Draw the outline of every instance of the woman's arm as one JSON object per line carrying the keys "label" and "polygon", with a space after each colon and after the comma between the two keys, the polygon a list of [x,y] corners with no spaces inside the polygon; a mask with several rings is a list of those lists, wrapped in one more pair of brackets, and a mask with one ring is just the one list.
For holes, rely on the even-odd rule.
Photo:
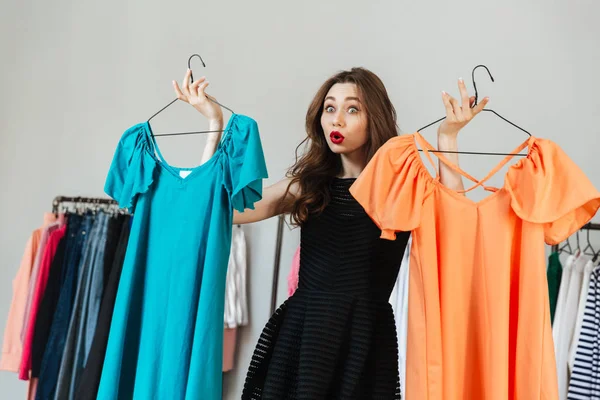
{"label": "woman's arm", "polygon": [[[201,163],[204,163],[210,159],[215,153],[222,136],[222,132],[216,132],[207,134],[207,140],[202,156]],[[221,131],[223,128],[223,119],[219,120],[215,120],[209,121],[209,130],[214,131]]]}
{"label": "woman's arm", "polygon": [[[461,96],[462,104],[459,104],[458,100],[454,98],[445,92],[442,92],[442,97],[446,111],[446,118],[438,129],[438,150],[445,151],[458,151],[457,138],[459,131],[473,119],[489,103],[489,98],[485,97],[476,107],[472,108],[475,97],[469,97],[466,87],[463,80],[459,79],[458,85]],[[464,190],[464,185],[462,179],[462,175],[454,170],[439,160],[439,170],[441,183],[445,186],[453,190]],[[443,155],[452,163],[459,166],[458,153],[444,153]]]}
{"label": "woman's arm", "polygon": [[[455,191],[464,190],[464,186],[461,174],[451,168],[443,162],[438,160],[440,179],[443,185]],[[457,136],[445,133],[438,132],[438,149],[444,151],[458,151]],[[444,153],[444,156],[451,162],[458,166],[459,162],[458,154],[454,153]]]}
{"label": "woman's arm", "polygon": [[233,224],[243,224],[261,221],[283,213],[289,211],[284,208],[284,204],[287,204],[289,199],[298,195],[298,184],[291,185],[288,193],[287,189],[291,182],[291,178],[286,178],[270,186],[263,189],[263,195],[261,200],[255,203],[255,209],[247,209],[241,213],[234,209]]}
{"label": "woman's arm", "polygon": [[[270,186],[263,189],[263,194],[262,199],[254,204],[254,209],[247,209],[241,213],[234,209],[233,224],[243,224],[261,221],[280,214],[285,211],[281,205],[288,204],[283,202],[286,195],[287,189],[290,184],[291,178],[286,178]],[[221,137],[221,132],[216,133],[211,133],[205,146],[202,158],[202,163],[210,159],[216,150],[219,141]],[[210,130],[221,130],[223,125],[217,121],[209,124]],[[295,196],[297,191],[297,183],[291,186],[287,196]]]}

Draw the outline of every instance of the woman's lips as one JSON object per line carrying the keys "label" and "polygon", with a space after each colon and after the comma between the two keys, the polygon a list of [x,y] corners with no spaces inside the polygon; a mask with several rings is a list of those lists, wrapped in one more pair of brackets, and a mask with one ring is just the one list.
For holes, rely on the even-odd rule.
{"label": "woman's lips", "polygon": [[336,131],[332,131],[330,134],[330,138],[333,144],[341,144],[344,140],[345,138],[340,132]]}

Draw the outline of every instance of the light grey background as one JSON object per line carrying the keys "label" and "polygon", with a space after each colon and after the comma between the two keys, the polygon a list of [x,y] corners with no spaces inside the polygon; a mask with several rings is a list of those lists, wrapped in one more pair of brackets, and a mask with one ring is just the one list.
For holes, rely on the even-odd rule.
{"label": "light grey background", "polygon": [[[199,51],[208,65],[204,71],[195,63],[196,76],[207,75],[211,83],[209,92],[237,112],[254,117],[259,123],[270,176],[267,185],[279,180],[293,161],[295,145],[303,138],[306,107],[320,84],[335,71],[355,66],[369,67],[383,79],[398,111],[401,129],[409,133],[444,114],[439,92],[444,89],[456,95],[456,79],[461,76],[470,84],[470,70],[480,62],[488,65],[497,81],[490,84],[482,70],[478,75],[481,94],[491,96],[490,106],[536,135],[557,141],[600,188],[598,145],[600,70],[600,3],[596,1],[515,1],[493,2],[471,1],[299,1],[293,2],[139,1],[69,2],[3,1],[0,16],[0,184],[3,190],[0,206],[0,255],[0,332],[3,332],[11,297],[11,286],[27,237],[41,222],[55,195],[102,195],[103,182],[117,141],[125,128],[144,120],[173,98],[170,80],[182,78],[188,56]],[[225,399],[239,398],[254,345],[269,313],[276,219],[245,227],[250,246],[250,326],[242,330],[236,369],[225,378]],[[511,151],[526,138],[524,134],[492,116],[483,114],[461,133],[460,145],[463,150]],[[200,137],[162,138],[159,143],[169,163],[186,166],[198,164],[204,140]],[[156,119],[155,130],[159,132],[204,128],[207,122],[187,105],[176,104]],[[23,399],[26,386],[11,373],[0,372],[1,399]],[[483,177],[500,159],[492,157],[462,156],[461,165],[477,177]],[[299,232],[286,230],[282,260],[281,301],[285,296],[285,279]],[[424,131],[426,138],[435,144],[435,127]],[[501,185],[501,174],[491,183]],[[479,190],[473,198],[485,195]]]}

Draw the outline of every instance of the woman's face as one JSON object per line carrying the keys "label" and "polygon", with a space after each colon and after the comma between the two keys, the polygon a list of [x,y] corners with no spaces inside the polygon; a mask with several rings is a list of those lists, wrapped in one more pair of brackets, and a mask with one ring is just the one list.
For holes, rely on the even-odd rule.
{"label": "woman's face", "polygon": [[331,87],[324,101],[323,111],[321,117],[321,124],[326,140],[331,151],[337,154],[348,154],[360,149],[366,144],[368,139],[367,128],[368,119],[363,105],[360,98],[356,85],[352,83],[337,83]]}

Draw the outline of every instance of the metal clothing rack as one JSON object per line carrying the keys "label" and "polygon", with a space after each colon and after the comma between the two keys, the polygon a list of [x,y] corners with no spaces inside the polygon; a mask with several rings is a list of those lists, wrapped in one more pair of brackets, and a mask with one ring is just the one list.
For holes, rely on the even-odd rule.
{"label": "metal clothing rack", "polygon": [[276,309],[277,303],[277,298],[278,286],[280,270],[280,259],[281,255],[282,243],[283,230],[285,221],[285,217],[282,213],[278,217],[278,222],[275,252],[273,274],[272,283],[271,300],[271,304],[270,315],[273,315]]}
{"label": "metal clothing rack", "polygon": [[56,214],[59,210],[59,206],[65,203],[81,204],[104,205],[118,205],[117,201],[109,198],[102,198],[84,197],[78,196],[74,197],[68,196],[58,196],[53,199],[52,205],[52,212]]}
{"label": "metal clothing rack", "polygon": [[[580,230],[586,230],[590,231],[592,230],[596,231],[600,231],[600,223],[589,223],[580,228]],[[552,245],[552,252],[558,252],[559,250],[559,246],[558,244],[556,245]]]}

